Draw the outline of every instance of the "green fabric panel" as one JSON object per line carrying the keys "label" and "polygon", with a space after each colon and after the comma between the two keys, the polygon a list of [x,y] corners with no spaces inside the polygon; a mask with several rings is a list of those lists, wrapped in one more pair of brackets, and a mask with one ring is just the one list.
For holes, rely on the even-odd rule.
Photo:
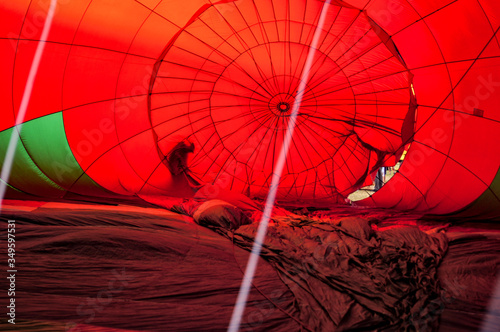
{"label": "green fabric panel", "polygon": [[[26,122],[22,126],[21,138],[23,144],[18,144],[15,160],[16,169],[13,169],[9,184],[21,190],[42,196],[61,197],[69,190],[73,192],[90,195],[95,191],[99,192],[106,191],[85,174],[76,160],[69,146],[66,136],[63,120],[63,114],[59,112]],[[6,148],[12,129],[0,133],[0,144]],[[78,180],[78,185],[74,185]]]}
{"label": "green fabric panel", "polygon": [[[65,190],[52,181],[37,167],[24,148],[23,145],[18,142],[9,180],[7,181],[9,185],[21,191],[39,196],[56,197],[63,197]],[[11,128],[0,132],[0,164],[3,166],[10,139],[12,134],[13,128]]]}
{"label": "green fabric panel", "polygon": [[21,136],[26,149],[40,169],[53,181],[66,190],[70,188],[83,172],[73,155],[68,143],[65,132],[62,113],[60,112],[39,118],[35,120],[24,123]]}

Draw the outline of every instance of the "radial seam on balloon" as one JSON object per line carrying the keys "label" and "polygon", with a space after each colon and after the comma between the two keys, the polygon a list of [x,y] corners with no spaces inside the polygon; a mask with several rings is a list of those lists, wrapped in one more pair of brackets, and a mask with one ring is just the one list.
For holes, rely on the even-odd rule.
{"label": "radial seam on balloon", "polygon": [[[359,71],[358,74],[369,69],[365,67],[361,59],[362,57],[378,47],[382,43],[378,43],[365,50],[361,53],[357,54],[353,59],[342,66],[339,66],[339,72],[342,71],[346,77],[350,88],[353,93],[353,97],[358,95],[354,93],[353,87],[364,83],[358,82],[354,85],[344,72],[344,69],[355,61],[359,60],[363,67],[363,70]],[[378,99],[378,93],[382,92],[377,90],[374,85],[374,78],[367,72],[369,79],[369,83],[372,87],[375,98],[374,104],[377,110],[377,119],[378,117],[378,110],[380,105],[380,101]],[[363,39],[373,28],[371,26],[364,35],[350,47],[348,51],[352,49],[356,43]],[[357,98],[354,98],[354,119],[356,119],[358,101]],[[383,75],[383,77],[387,77],[392,76],[397,74],[392,73],[387,75]],[[365,12],[366,20],[371,20],[366,13]],[[403,67],[408,71],[407,66],[402,62]],[[382,42],[380,35],[376,34],[378,39]],[[372,123],[372,128],[375,128],[376,122]],[[380,77],[376,79],[382,79]],[[376,65],[375,63],[372,67]],[[337,60],[341,58],[339,57]]]}
{"label": "radial seam on balloon", "polygon": [[[303,148],[302,151],[307,151],[303,142],[304,141],[299,138],[299,134],[300,132],[305,139],[305,137],[298,126],[296,128],[297,132],[294,137],[298,138],[291,141],[293,145],[297,151],[301,151],[297,145],[297,140]],[[302,155],[303,154],[299,154],[300,159],[302,162],[306,170],[309,168],[307,164],[308,164]],[[307,153],[305,154],[311,166],[310,170],[311,169],[315,166],[310,157],[309,153]],[[309,140],[305,140],[312,146],[312,144]],[[313,151],[315,151],[314,148]]]}
{"label": "radial seam on balloon", "polygon": [[[165,63],[167,63],[175,65],[192,69],[197,72],[204,72],[215,76],[219,79],[221,78],[222,74],[223,73],[217,73],[209,71],[205,69],[192,67],[186,64],[177,63],[172,61],[167,60],[163,60],[160,62]],[[246,75],[251,79],[265,91],[269,90],[265,88],[258,82],[249,74],[239,66],[236,67],[239,69]],[[225,55],[219,52],[216,53],[224,57],[229,61],[230,59]],[[232,82],[245,88],[247,88],[246,87],[237,82]],[[217,49],[212,47],[213,46],[208,46],[211,48],[215,51],[217,51]],[[230,61],[230,63],[234,63],[234,59],[233,61]],[[222,79],[229,81],[228,79],[224,78]],[[157,94],[153,92],[152,92],[152,94]],[[265,98],[266,97],[262,95],[262,97],[264,97]]]}
{"label": "radial seam on balloon", "polygon": [[[337,20],[339,17],[343,7],[339,7],[334,19],[332,21],[327,31],[325,31],[325,35],[323,39],[319,44],[319,45],[323,45],[327,39],[331,34],[331,31],[336,23],[337,23]],[[336,38],[338,37],[337,35]]]}
{"label": "radial seam on balloon", "polygon": [[[244,141],[241,143],[234,149],[236,150],[230,151],[225,147],[224,146],[225,149],[230,155],[234,160],[237,160],[235,153],[237,149],[243,146],[246,141]],[[225,136],[220,137],[221,141],[232,135],[243,127],[248,125],[248,123],[246,123],[239,128],[235,130],[235,132],[228,134]],[[217,178],[223,170],[224,166],[227,162],[229,160],[229,156],[228,158],[223,164],[217,175],[214,177]]]}
{"label": "radial seam on balloon", "polygon": [[163,165],[163,159],[161,159],[153,169],[151,172],[143,182],[142,186],[141,186],[136,194],[141,194],[141,193],[147,185],[159,189],[163,189],[165,188],[160,188],[156,186],[149,184],[149,181],[160,167]]}
{"label": "radial seam on balloon", "polygon": [[[330,142],[325,139],[326,142],[335,150],[332,155],[326,148],[325,148],[323,144],[320,143],[320,146],[324,149],[326,153],[330,155],[330,159],[332,159],[332,161],[339,150],[343,145],[345,143],[345,139],[344,139],[342,144],[339,146],[334,145]],[[315,123],[313,120],[309,119],[308,121],[314,124],[319,127],[323,127],[323,129],[328,130],[330,130],[326,127],[318,123]],[[303,125],[313,134],[316,132],[308,125],[309,124],[304,123]],[[333,132],[337,134],[341,134],[340,132],[330,131]],[[311,143],[310,143],[313,148],[313,150],[316,150],[316,147],[313,147]],[[317,140],[318,142],[319,144],[319,140]]]}
{"label": "radial seam on balloon", "polygon": [[[285,24],[286,22],[284,36],[285,34],[285,43],[288,42],[288,54],[289,64],[287,67],[287,52],[283,52],[283,71],[284,73],[288,67],[290,70],[290,64],[292,63],[291,46],[291,15],[290,2],[291,1],[287,0],[285,5],[287,9],[285,19]],[[281,90],[284,90],[285,86],[285,81],[283,81],[283,89]]]}
{"label": "radial seam on balloon", "polygon": [[[338,92],[347,89],[352,89],[354,87],[365,84],[370,83],[377,80],[386,78],[392,76],[406,73],[410,70],[407,69],[399,71],[386,74],[377,76],[372,79],[360,80],[356,82],[351,83],[348,76],[345,77],[348,79],[349,85],[336,90],[329,91],[328,89],[334,89],[338,86],[334,86],[330,88],[326,88],[323,90],[318,92],[317,96],[319,97],[329,93]],[[328,77],[324,79],[326,80],[320,82],[316,85],[312,85],[311,88],[314,88],[320,85],[329,78]],[[371,68],[365,68],[364,70],[352,75],[356,75]],[[332,74],[334,75],[343,70],[341,68],[339,71]],[[406,89],[409,87],[403,87],[400,89]],[[380,91],[374,90],[374,92],[384,92]]]}
{"label": "radial seam on balloon", "polygon": [[[23,94],[20,107],[16,117],[16,126],[12,130],[12,134],[2,168],[1,177],[6,182],[8,182],[13,164],[15,152],[18,142],[18,136],[20,140],[21,130],[19,126],[24,120],[38,70],[45,46],[45,40],[47,40],[50,30],[57,3],[57,0],[51,0],[49,9],[43,25],[42,33],[34,55]],[[3,181],[0,185],[0,210],[6,191],[6,187]]]}
{"label": "radial seam on balloon", "polygon": [[264,45],[268,46],[266,48],[270,61],[272,76],[272,77],[276,77],[276,73],[273,66],[271,52],[269,45],[269,37],[264,26],[264,23],[261,16],[257,6],[253,0],[252,3],[255,10],[255,12],[258,18],[259,25],[261,32],[262,36],[264,39]]}
{"label": "radial seam on balloon", "polygon": [[[341,41],[347,32],[354,24],[360,16],[361,13],[358,13],[358,14],[344,29],[334,40],[332,43],[334,44],[330,46],[330,50],[328,50],[329,46],[326,46],[326,48],[325,52],[321,52],[327,56],[332,52],[335,48]],[[336,63],[337,63],[338,59],[343,56],[341,55],[340,57],[335,60],[331,59]],[[353,47],[355,43],[350,47],[352,48]],[[314,65],[317,63],[315,62],[312,64]],[[332,24],[332,25],[336,22],[333,22]],[[295,71],[294,76],[296,73]]]}
{"label": "radial seam on balloon", "polygon": [[[325,54],[325,61],[328,56],[334,49],[342,40],[344,36],[347,32],[357,20],[360,16],[360,12],[350,23],[350,25],[344,29],[344,30],[340,35],[340,37],[336,38],[335,42],[328,52],[328,45],[326,51],[321,53]],[[344,68],[351,63],[352,63],[357,60],[360,56],[356,57],[356,58],[346,65],[343,68],[339,66],[339,70],[331,75],[336,75],[337,73],[342,72],[347,79],[347,77],[344,72]],[[314,86],[314,82],[310,88],[311,89],[312,89],[320,85],[323,81],[315,85]],[[332,59],[336,64],[338,61],[343,55],[340,56],[340,57],[335,60]],[[352,90],[352,85],[348,79],[349,88]],[[349,49],[351,49],[357,43],[355,42]],[[326,79],[328,79],[329,75],[325,74]],[[362,37],[358,40],[360,40],[364,37]],[[314,63],[316,64],[316,62],[320,60],[318,60]],[[313,76],[314,77],[315,73]]]}
{"label": "radial seam on balloon", "polygon": [[[223,146],[225,150],[231,154],[231,152],[225,147],[223,139],[220,135],[218,131],[216,129],[215,132],[219,138],[219,142],[220,141],[222,146]],[[222,172],[223,168],[223,166],[227,163],[227,159],[222,165],[222,166],[217,175],[217,176]],[[214,123],[214,121],[212,118],[212,123]],[[215,163],[215,161],[220,155],[214,160]],[[206,174],[207,173],[203,174],[206,175]],[[211,114],[210,116],[212,117]],[[212,164],[213,166],[213,163]],[[207,171],[208,173],[208,170]]]}
{"label": "radial seam on balloon", "polygon": [[[348,62],[345,62],[341,64],[344,66],[339,66],[340,71],[341,70],[352,64],[355,61],[366,54],[367,53],[378,47],[383,42],[379,42],[379,43],[371,46],[371,47],[364,50],[360,53],[355,53],[356,56],[351,59],[347,59]],[[367,36],[370,31],[371,30],[367,30],[358,40],[352,42],[352,45],[342,52],[342,53],[338,58],[334,60],[336,64],[337,63],[341,61],[339,60],[344,57],[350,51],[366,36]],[[332,48],[328,54],[330,54],[333,50],[333,48]],[[342,40],[340,38],[339,42]]]}
{"label": "radial seam on balloon", "polygon": [[[205,145],[208,144],[208,140],[202,147],[200,151],[201,154],[201,150],[203,150]],[[270,116],[264,115],[260,116],[264,118],[266,118]],[[217,133],[214,133],[216,132],[212,133],[211,137]],[[252,135],[258,130],[256,129],[252,134]],[[220,144],[222,143],[218,141],[216,144]],[[244,145],[242,144],[246,142],[244,142],[241,144],[239,145]],[[207,170],[208,172],[208,169]]]}
{"label": "radial seam on balloon", "polygon": [[270,5],[272,9],[273,16],[273,20],[277,34],[277,40],[280,41],[280,36],[277,21],[276,12],[274,6],[274,1],[273,3],[271,0]]}
{"label": "radial seam on balloon", "polygon": [[[396,57],[392,56],[391,57],[385,58],[380,61],[373,64],[359,71],[348,76],[347,77],[349,78],[374,68]],[[390,74],[382,76],[383,77],[384,77],[400,73],[403,73],[403,71],[399,72],[397,72]],[[381,45],[382,44],[378,44],[377,46]],[[408,70],[406,66],[406,71]]]}
{"label": "radial seam on balloon", "polygon": [[[248,24],[248,23],[244,16],[241,12],[238,6],[235,6],[236,9],[245,23],[249,31],[253,37],[255,41],[256,45],[265,45],[263,44],[259,44],[259,42],[253,31],[252,27],[255,25],[260,24],[258,23],[252,25]],[[231,28],[233,30],[234,34],[239,41],[240,39],[240,43],[245,43],[245,45],[241,45],[247,48],[250,49],[249,45],[246,42],[243,38],[239,38],[237,31],[235,31],[229,23],[224,17],[225,16],[221,15],[222,17]],[[250,55],[255,66],[259,73],[259,75],[263,80],[266,76],[263,76],[263,72],[255,58],[252,52],[250,52]]]}
{"label": "radial seam on balloon", "polygon": [[[205,11],[213,5],[209,4],[205,4],[196,11],[186,23],[169,41],[157,60],[153,68],[153,72],[150,79],[148,91],[148,99],[147,101],[148,109],[151,110],[151,105],[152,101],[151,94],[153,91],[156,81],[156,76],[162,64],[164,58],[171,48],[177,39],[186,29],[189,25]],[[149,122],[152,129],[153,127],[151,112],[148,112]]]}
{"label": "radial seam on balloon", "polygon": [[[314,38],[314,37],[315,31],[314,33],[312,29],[310,29],[308,34],[306,37],[304,42],[302,42],[302,38],[304,30],[305,23],[301,24],[301,34],[299,40],[301,44],[305,45],[309,44],[311,48],[311,43]],[[295,77],[303,77],[303,74],[304,66],[297,66],[292,76]],[[302,48],[302,49],[297,62],[299,65],[302,61],[302,57],[305,51],[305,48]],[[306,3],[304,10],[303,23],[308,21],[304,18],[306,18],[307,8],[307,0]],[[313,22],[316,21],[316,17],[320,17],[321,13],[317,13],[317,15],[313,21]],[[295,92],[297,89],[295,86],[292,90]],[[314,50],[317,51],[317,45],[315,45]],[[300,72],[298,74],[297,72],[300,68]],[[309,53],[306,53],[306,60],[307,58],[307,54]],[[311,41],[309,41],[309,38],[311,38]],[[318,26],[316,26],[317,30]]]}
{"label": "radial seam on balloon", "polygon": [[[295,174],[294,168],[293,165],[294,164],[290,159],[292,158],[285,158],[285,165],[287,172],[288,173]],[[287,132],[281,131],[282,135],[281,136],[282,141],[284,142],[286,138],[285,136]],[[282,121],[285,126],[286,118],[279,118],[281,119],[278,119]],[[290,146],[292,146],[292,143],[291,143],[288,148],[288,152],[290,150]],[[297,124],[298,123],[295,123],[295,127]]]}
{"label": "radial seam on balloon", "polygon": [[[335,37],[330,45],[326,45],[325,49],[327,50],[326,54],[330,54],[337,46],[342,40],[346,34],[353,26],[356,22],[361,16],[361,10],[343,29],[339,34],[335,36]],[[339,11],[339,16],[342,9],[342,6]],[[333,21],[332,25],[335,23]]]}
{"label": "radial seam on balloon", "polygon": [[[223,41],[219,46],[223,43],[230,45],[240,56],[244,53],[239,52],[236,48],[227,41],[230,37],[235,36],[239,40],[241,45],[246,49],[245,53],[249,52],[250,57],[251,57],[254,64],[255,65],[261,79],[264,79],[263,71],[256,60],[251,50],[253,48],[248,45],[242,37],[241,39],[237,32],[227,20],[221,15],[228,27],[230,27],[234,34],[225,39],[217,33],[215,31],[211,26],[206,23],[201,19],[199,20],[202,22],[215,34]],[[239,65],[238,68],[265,90],[268,91],[249,74],[245,71]],[[218,52],[219,47],[215,48],[211,45],[208,47],[212,48],[212,52]],[[251,27],[247,24],[249,31],[253,34]],[[204,43],[201,39],[192,35],[195,38],[199,40]],[[256,39],[256,45],[263,45],[258,43]],[[230,62],[230,63],[234,63],[234,60]],[[227,60],[230,60],[229,56]]]}
{"label": "radial seam on balloon", "polygon": [[[335,146],[319,133],[312,128],[308,123],[305,122],[301,125],[304,126],[316,141],[320,145],[316,146],[306,136],[303,132],[301,126],[296,126],[296,130],[303,136],[305,141],[309,144],[314,152],[320,157],[322,156],[319,154],[318,149],[323,149],[324,153],[330,155],[330,152],[325,146],[319,139],[323,139],[331,148],[336,150],[336,146]],[[308,120],[319,127],[324,127],[316,123],[314,121]],[[328,130],[328,127],[322,128]],[[308,151],[308,149],[304,149],[304,151]],[[310,164],[313,164],[312,159]],[[315,135],[318,134],[319,138]],[[301,142],[302,144],[302,140],[298,140]],[[309,158],[309,153],[307,153],[307,154]],[[337,134],[341,134],[336,132],[335,132]]]}
{"label": "radial seam on balloon", "polygon": [[[236,160],[236,158],[233,153],[235,152],[233,151],[229,151],[224,145],[224,148],[230,155],[222,165],[217,174],[215,177],[215,179],[217,178],[224,169],[225,164],[227,163],[231,156],[232,157]],[[221,140],[222,142],[222,137],[219,136]],[[205,172],[204,177],[206,174]],[[215,160],[214,161],[215,163]]]}
{"label": "radial seam on balloon", "polygon": [[[276,131],[275,129],[271,129],[271,125],[266,131],[266,137],[268,132],[270,136],[270,138],[268,144],[267,149],[265,149],[264,164],[265,166],[265,162],[270,154],[271,150],[272,150],[272,155],[270,156],[271,160],[271,164],[274,170],[275,164],[274,161],[275,152],[276,144],[276,137],[275,135]],[[264,183],[269,187],[270,187],[272,182],[268,180],[273,176],[274,172],[274,171],[272,173],[268,175]],[[278,122],[279,119],[275,118],[273,118],[271,124],[275,121]],[[273,145],[273,141],[274,139],[274,143]]]}
{"label": "radial seam on balloon", "polygon": [[[219,51],[219,47],[215,47],[207,43],[203,40],[186,31],[187,34],[198,40],[203,44],[212,49],[212,53],[216,53],[222,56],[228,60],[228,61],[232,59],[227,55]],[[223,43],[228,45],[241,55],[241,53],[231,44],[225,39],[213,30],[211,26],[206,23],[200,18],[200,21],[204,23],[208,28],[222,40],[222,42],[219,46]],[[239,36],[229,23],[228,21],[224,19],[226,23],[231,29],[233,33],[238,39],[243,47],[250,49],[247,44],[243,45],[244,40],[238,37]],[[259,73],[259,76],[264,80],[263,72],[254,57],[251,51],[250,55]],[[242,68],[238,64],[237,67],[251,79],[260,86],[260,83],[256,81],[253,77]],[[234,60],[230,62],[234,64]],[[264,88],[263,86],[260,87]],[[263,45],[265,44],[260,44]]]}
{"label": "radial seam on balloon", "polygon": [[[218,77],[218,80],[222,79],[225,81],[230,82],[248,90],[250,90],[250,88],[241,84],[242,83],[235,82],[221,76],[221,74],[218,74],[204,69],[192,67],[186,64],[182,64],[166,60],[165,60],[161,62],[163,63],[167,63],[179,66],[180,67],[184,67],[192,69],[197,71],[198,72],[204,72]],[[169,92],[151,92],[152,95],[161,94],[165,94]],[[265,88],[258,83],[252,78],[264,91],[268,91]],[[265,96],[253,90],[252,91],[256,93],[257,93],[264,98],[265,98]],[[214,83],[216,82],[210,81],[206,81],[210,83]],[[185,78],[188,80],[192,80],[194,79],[189,78]],[[179,91],[174,92],[178,94]],[[245,74],[250,77],[246,72]],[[163,78],[160,76],[156,76],[161,78]],[[179,79],[176,76],[175,79]]]}
{"label": "radial seam on balloon", "polygon": [[318,40],[325,20],[329,5],[331,0],[326,0],[323,4],[317,27],[311,43],[311,47],[305,65],[305,70],[302,74],[301,84],[297,92],[296,102],[288,123],[288,129],[286,133],[286,138],[282,146],[275,170],[273,170],[273,178],[262,218],[260,222],[255,240],[240,289],[236,303],[228,329],[229,332],[234,332],[239,330],[242,317],[254,275],[261,249],[267,230],[268,223],[273,209],[276,194],[289,146],[293,133],[297,114],[305,87],[305,83],[308,79],[309,72],[313,59]]}
{"label": "radial seam on balloon", "polygon": [[[264,134],[259,142],[258,147],[258,148],[253,150],[249,157],[248,158],[246,163],[249,163],[251,158],[253,158],[254,155],[254,153],[256,157],[259,153],[261,149],[263,146],[262,142],[264,141],[265,137],[267,137],[267,131],[268,133],[267,129],[265,135]],[[249,168],[254,170],[257,159],[255,156],[254,160],[253,165]],[[260,129],[257,127],[252,135],[258,131]],[[269,117],[269,120],[273,121],[275,120],[271,117]]]}
{"label": "radial seam on balloon", "polygon": [[[231,44],[227,41],[228,38],[224,38],[216,32],[215,31],[212,27],[200,18],[199,20],[205,24],[214,34],[222,40],[218,47],[215,47],[207,43],[206,43],[201,39],[186,31],[186,33],[193,37],[197,39],[202,43],[212,49],[212,53],[216,52],[217,53],[224,56],[227,60],[231,60],[230,56],[219,51],[220,45],[225,44],[229,45],[232,49],[240,55],[244,54],[240,52],[239,53],[238,49]],[[238,68],[252,79],[254,78],[244,70],[238,64]],[[249,50],[250,49],[247,45],[242,45],[243,47],[247,46]],[[230,27],[233,27],[228,23],[226,24]],[[234,63],[234,59],[233,61],[230,63]],[[265,78],[262,76],[261,74],[261,78]],[[257,80],[255,82],[258,84]],[[260,68],[261,67],[257,68],[259,70]]]}
{"label": "radial seam on balloon", "polygon": [[[212,167],[213,166],[217,164],[217,160],[221,155],[222,154],[218,154],[215,159],[214,157],[212,161],[212,162],[209,166],[205,168],[205,173],[202,174],[202,178],[206,176]],[[211,135],[210,138],[211,138],[216,135],[219,137],[215,144],[212,148],[213,149],[218,146],[222,146],[222,149],[225,149],[225,147],[222,141],[222,139],[215,130]],[[201,154],[201,152],[204,149],[205,145],[203,145],[202,148],[198,154]],[[206,126],[212,126],[212,122],[208,125]],[[208,139],[206,143],[207,145],[208,143]],[[215,180],[217,178],[214,178],[214,182]]]}
{"label": "radial seam on balloon", "polygon": [[[356,158],[361,163],[361,159],[357,156],[357,153],[361,153],[361,149],[366,150],[363,145],[363,142],[360,140],[353,141],[355,142],[355,146],[351,149],[352,152],[350,156]],[[363,172],[361,176],[358,176],[357,182],[351,183],[350,182],[351,186],[347,189],[350,191],[354,191],[358,189],[357,187],[358,183],[362,184],[368,175],[367,172]],[[368,160],[366,168],[367,170],[369,167],[369,156],[371,151],[369,152],[368,153],[368,157],[365,156],[366,160],[367,158]]]}
{"label": "radial seam on balloon", "polygon": [[[163,137],[158,139],[157,141],[160,142],[164,140],[164,139],[168,139],[168,136],[173,134],[192,125],[194,123],[205,120],[207,117],[208,119],[208,115],[196,120],[193,120],[193,122],[177,128],[173,131],[169,132],[168,134]],[[154,126],[153,128],[154,128],[165,125],[167,123],[171,121],[172,120],[168,120]],[[200,128],[198,131],[201,131],[212,126],[211,122],[210,124],[205,125],[205,126]]]}

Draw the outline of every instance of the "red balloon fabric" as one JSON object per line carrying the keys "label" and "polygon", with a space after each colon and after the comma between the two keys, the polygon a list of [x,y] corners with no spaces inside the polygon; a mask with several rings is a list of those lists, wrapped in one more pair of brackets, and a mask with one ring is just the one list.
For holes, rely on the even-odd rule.
{"label": "red balloon fabric", "polygon": [[[156,64],[150,95],[152,128],[157,136],[160,150],[166,156],[180,140],[187,139],[196,146],[189,160],[190,171],[202,182],[216,181],[222,174],[227,177],[231,189],[262,197],[267,193],[278,154],[281,148],[316,27],[323,4],[319,2],[294,1],[289,4],[264,1],[238,1],[222,6],[214,5],[197,14],[168,44]],[[401,128],[407,113],[415,113],[411,103],[411,75],[385,32],[363,12],[354,8],[331,5],[329,9],[306,85],[296,125],[296,131],[288,156],[278,195],[281,200],[335,200],[345,197],[364,181],[374,164],[380,164],[383,156],[396,152],[402,147]]]}
{"label": "red balloon fabric", "polygon": [[[494,0],[441,0],[432,2],[413,0],[337,0],[327,4],[319,0],[266,1],[262,0],[184,1],[141,0],[71,1],[59,1],[40,67],[19,139],[12,175],[7,181],[9,198],[29,194],[44,197],[139,195],[193,196],[193,185],[208,183],[254,197],[265,198],[294,103],[316,29],[322,29],[297,118],[297,124],[277,195],[278,201],[311,205],[343,202],[348,195],[370,181],[370,176],[381,166],[395,165],[405,149],[409,150],[399,171],[381,190],[358,204],[444,214],[460,211],[463,215],[500,218],[500,191],[500,92],[500,4]],[[1,160],[2,165],[35,51],[40,38],[49,2],[25,0],[0,4],[4,19],[0,24],[2,88],[0,120]],[[318,27],[322,6],[328,11],[324,25]]]}

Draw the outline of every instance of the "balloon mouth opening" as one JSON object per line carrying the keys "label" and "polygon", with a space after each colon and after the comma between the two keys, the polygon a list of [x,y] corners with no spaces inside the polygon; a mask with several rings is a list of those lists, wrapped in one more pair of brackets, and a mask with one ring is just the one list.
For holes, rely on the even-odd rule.
{"label": "balloon mouth opening", "polygon": [[279,112],[283,113],[287,113],[290,109],[290,104],[285,102],[279,102],[276,107]]}

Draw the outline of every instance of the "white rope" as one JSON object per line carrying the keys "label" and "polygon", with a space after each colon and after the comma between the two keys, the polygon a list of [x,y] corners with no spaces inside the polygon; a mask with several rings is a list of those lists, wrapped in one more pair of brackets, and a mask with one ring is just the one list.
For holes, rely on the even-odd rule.
{"label": "white rope", "polygon": [[0,209],[1,211],[3,201],[12,169],[15,154],[18,143],[20,139],[22,124],[24,121],[31,96],[35,80],[43,54],[45,46],[51,27],[57,4],[57,0],[51,0],[50,6],[45,20],[41,36],[37,46],[23,94],[20,106],[12,132],[0,176],[1,179],[0,184]]}
{"label": "white rope", "polygon": [[309,76],[315,54],[328,9],[331,0],[328,0],[324,2],[320,16],[307,57],[299,86],[288,124],[283,145],[278,158],[272,178],[272,181],[266,201],[264,211],[259,225],[258,230],[247,265],[228,329],[227,332],[235,332],[239,331],[241,321],[246,305],[249,293],[255,273],[262,246],[264,241],[275,200],[276,194],[289,149],[295,127],[298,111],[300,107]]}

